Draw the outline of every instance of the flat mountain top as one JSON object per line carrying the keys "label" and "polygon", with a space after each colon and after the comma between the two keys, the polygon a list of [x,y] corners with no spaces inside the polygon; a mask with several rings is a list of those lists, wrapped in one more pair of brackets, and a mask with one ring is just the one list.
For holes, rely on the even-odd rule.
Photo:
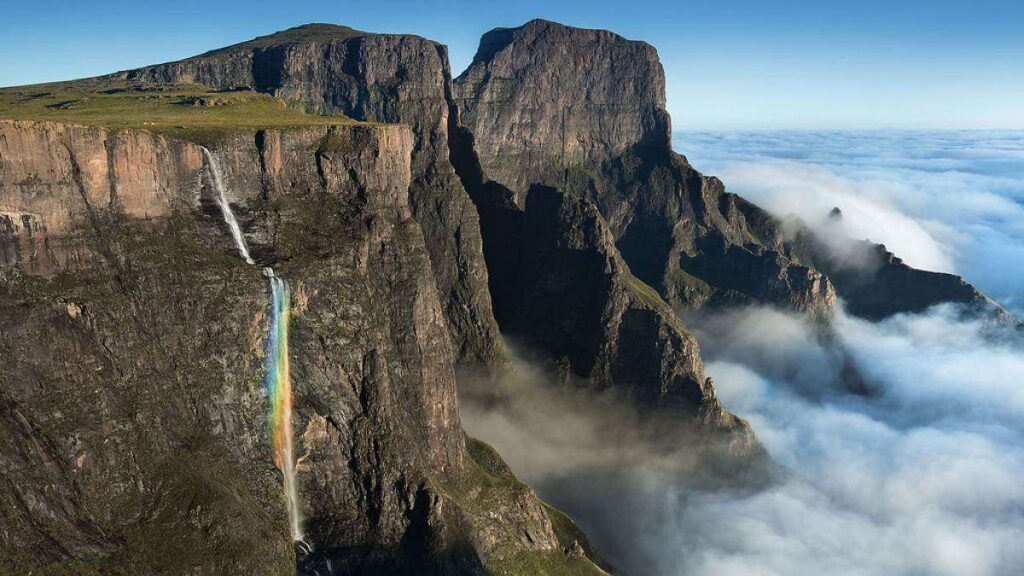
{"label": "flat mountain top", "polygon": [[207,58],[218,55],[264,48],[293,43],[314,42],[325,42],[343,40],[369,35],[371,33],[363,32],[346,26],[322,23],[313,23],[298,26],[236,44],[206,52],[188,59]]}
{"label": "flat mountain top", "polygon": [[265,129],[328,125],[352,124],[357,122],[342,115],[320,115],[308,114],[287,105],[282,99],[250,90],[215,91],[201,85],[151,85],[123,82],[108,82],[96,80],[75,81],[0,89],[0,119],[48,121],[116,129],[125,128],[143,129],[186,137],[192,137],[231,130]]}

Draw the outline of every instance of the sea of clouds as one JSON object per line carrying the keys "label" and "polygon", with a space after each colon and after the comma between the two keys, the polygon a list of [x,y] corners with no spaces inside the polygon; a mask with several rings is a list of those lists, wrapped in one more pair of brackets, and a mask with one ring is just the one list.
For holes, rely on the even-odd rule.
{"label": "sea of clouds", "polygon": [[[546,499],[571,513],[590,535],[599,552],[630,575],[905,575],[1010,576],[1024,573],[1024,343],[1019,333],[965,319],[952,307],[940,306],[922,314],[896,316],[875,324],[839,313],[827,335],[797,315],[765,307],[689,316],[722,404],[749,421],[780,470],[777,481],[755,489],[715,488],[691,482],[693,460],[688,447],[662,439],[645,418],[611,395],[555,387],[525,361],[518,377],[498,388],[463,387],[463,419],[468,432],[494,444],[518,474]],[[835,206],[841,206],[848,229],[885,244],[913,265],[959,273],[1019,313],[1024,297],[1024,213],[1024,133],[780,133],[683,134],[676,144],[700,170],[721,175],[728,188],[780,214],[794,213],[813,224]]]}
{"label": "sea of clouds", "polygon": [[822,223],[833,206],[842,209],[844,224],[851,236],[881,242],[913,267],[960,274],[996,300],[1018,313],[1024,312],[1024,131],[874,131],[852,132],[814,131],[775,131],[771,132],[675,133],[674,144],[701,171],[719,176],[730,190],[777,214],[799,216],[813,226]]}

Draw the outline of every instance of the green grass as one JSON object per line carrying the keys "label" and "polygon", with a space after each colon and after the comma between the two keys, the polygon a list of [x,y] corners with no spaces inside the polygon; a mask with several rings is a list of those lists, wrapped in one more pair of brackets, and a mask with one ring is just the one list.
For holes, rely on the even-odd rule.
{"label": "green grass", "polygon": [[357,122],[341,115],[312,115],[290,107],[281,99],[252,91],[217,92],[199,85],[148,85],[85,80],[0,89],[0,119],[46,121],[93,126],[111,129],[141,129],[189,138],[193,138],[231,131],[353,124]]}
{"label": "green grass", "polygon": [[[466,446],[472,461],[470,474],[461,480],[447,483],[446,491],[462,508],[473,514],[486,514],[491,511],[514,508],[520,494],[530,489],[516,479],[512,471],[491,446],[467,435]],[[509,552],[506,554],[497,554],[487,560],[487,572],[494,576],[599,576],[607,574],[586,556],[570,556],[561,551],[544,552],[534,551]],[[586,542],[582,532],[568,516],[545,504],[544,507],[550,518],[560,545],[567,546],[576,540],[586,547]]]}
{"label": "green grass", "polygon": [[558,552],[549,553],[523,552],[507,558],[489,563],[487,568],[492,575],[497,576],[607,576],[607,573],[602,570],[585,557],[567,557],[563,554]]}
{"label": "green grass", "polygon": [[630,273],[626,278],[626,283],[631,292],[637,296],[641,300],[653,308],[665,310],[669,308],[657,291],[635,276]]}

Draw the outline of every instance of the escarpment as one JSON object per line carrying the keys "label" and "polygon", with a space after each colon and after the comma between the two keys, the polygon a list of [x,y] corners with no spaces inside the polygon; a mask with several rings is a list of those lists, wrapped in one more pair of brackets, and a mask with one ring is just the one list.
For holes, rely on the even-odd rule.
{"label": "escarpment", "polygon": [[1022,325],[1008,311],[961,277],[953,274],[921,270],[911,267],[881,244],[852,239],[843,226],[842,211],[836,207],[830,214],[826,224],[821,230],[812,230],[798,222],[793,225],[807,259],[833,279],[838,293],[843,298],[848,312],[867,319],[877,320],[900,313],[920,313],[935,305],[947,303],[959,306],[963,314],[984,317],[1003,324]]}
{"label": "escarpment", "polygon": [[[31,216],[32,227],[6,238],[0,305],[0,353],[5,367],[0,374],[0,565],[5,572],[39,569],[79,572],[119,570],[141,573],[295,573],[296,565],[278,472],[273,463],[262,380],[267,298],[264,274],[238,257],[215,202],[209,165],[199,144],[161,134],[49,123],[0,121],[0,188],[6,213]],[[341,125],[251,132],[227,130],[208,143],[255,259],[289,280],[295,297],[290,329],[299,489],[307,541],[298,550],[299,572],[399,574],[482,574],[502,566],[571,566],[580,573],[601,573],[587,558],[566,556],[541,501],[514,477],[495,468],[496,454],[481,461],[479,443],[463,437],[455,391],[455,354],[425,239],[410,198],[416,137],[408,127],[393,125]]]}
{"label": "escarpment", "polygon": [[451,333],[462,362],[482,368],[504,360],[500,337],[490,311],[491,303],[486,287],[487,269],[482,256],[479,223],[473,205],[455,174],[448,157],[448,97],[451,75],[445,46],[417,36],[365,33],[341,26],[313,23],[177,62],[119,73],[113,77],[134,82],[173,84],[197,83],[220,89],[248,88],[271,94],[313,113],[340,113],[357,120],[407,124],[414,133],[410,205],[423,230]]}
{"label": "escarpment", "polygon": [[[874,318],[943,301],[979,302],[985,297],[958,279],[912,270],[882,250],[872,276],[852,275],[816,243],[697,171],[671,149],[663,70],[653,47],[608,33],[535,21],[486,34],[470,69],[453,81],[444,46],[416,36],[370,34],[339,26],[310,24],[177,62],[67,83],[0,91],[0,263],[0,572],[169,573],[438,574],[601,574],[568,518],[551,513],[488,446],[463,434],[456,391],[456,367],[491,370],[506,363],[501,331],[538,353],[561,380],[609,389],[701,440],[725,438],[731,457],[761,454],[751,428],[719,404],[695,340],[676,312],[709,306],[763,302],[827,319],[840,292],[855,313]],[[290,344],[298,489],[306,540],[295,547],[271,447],[263,378],[267,357],[267,288],[264,265],[290,285]],[[223,221],[227,211],[245,242],[238,245]]]}
{"label": "escarpment", "polygon": [[[409,203],[425,234],[453,338],[463,360],[495,359],[501,351],[492,305],[499,321],[512,317],[509,302],[492,302],[492,294],[509,295],[531,282],[518,276],[529,271],[503,268],[497,261],[484,263],[478,212],[486,219],[492,213],[477,196],[472,202],[463,185],[476,186],[476,162],[491,183],[489,158],[500,157],[507,168],[497,185],[510,190],[525,181],[514,177],[555,170],[548,156],[535,153],[534,146],[547,150],[557,137],[579,145],[567,148],[561,159],[583,167],[640,147],[668,149],[669,119],[664,109],[664,82],[654,49],[643,43],[626,43],[609,32],[580,31],[548,23],[535,23],[562,35],[552,39],[573,41],[581,33],[592,34],[595,44],[613,46],[607,53],[576,58],[583,67],[573,78],[575,85],[561,89],[587,94],[593,106],[559,108],[561,116],[534,93],[552,83],[556,75],[539,76],[529,68],[506,84],[520,95],[505,109],[509,115],[523,114],[530,122],[512,122],[532,129],[521,134],[513,130],[503,136],[510,145],[496,147],[481,155],[477,148],[492,141],[478,136],[478,127],[456,121],[453,115],[464,115],[461,86],[452,84],[444,47],[414,36],[379,35],[323,25],[301,27],[178,62],[121,73],[118,78],[135,82],[200,82],[224,89],[248,87],[276,95],[305,108],[319,112],[340,112],[357,119],[399,122],[411,125],[415,138]],[[691,370],[692,358],[698,355],[694,341],[668,309],[638,311],[635,296],[627,306],[623,287],[643,285],[622,266],[615,269],[617,291],[605,294],[584,315],[598,320],[606,309],[620,316],[632,305],[626,326],[645,324],[629,334],[644,336],[638,342],[628,337],[594,344],[605,351],[570,363],[574,372],[609,386],[619,381],[639,399],[661,398],[669,388],[678,388],[677,375],[693,385],[687,394],[671,393],[693,400],[691,409],[701,410],[705,400],[714,404],[713,393],[706,393],[701,369]],[[518,37],[511,31],[496,31],[485,36],[480,53],[505,53]],[[557,50],[538,42],[535,52],[518,56],[532,60],[554,58]],[[598,338],[598,334],[571,336],[577,320],[565,320],[557,334],[572,339]],[[508,231],[500,223],[487,219],[481,232],[495,239]],[[537,310],[558,303],[558,294],[535,293],[548,301],[519,297],[518,302],[537,301]],[[505,331],[524,335],[529,322],[501,325]],[[631,83],[627,89],[607,81],[613,70]],[[675,339],[684,350],[677,360],[665,342]],[[549,324],[541,321],[527,328],[530,333],[541,335]],[[617,252],[614,246],[587,246],[608,255]],[[546,253],[535,253],[537,268],[547,267]],[[525,208],[525,194],[512,202],[519,209]],[[560,360],[564,354],[551,348],[552,359]],[[644,369],[632,366],[642,354]],[[665,331],[682,333],[665,341]],[[489,249],[502,250],[494,241]],[[487,277],[495,276],[487,290]],[[458,178],[452,161],[459,165]]]}
{"label": "escarpment", "polygon": [[[669,117],[664,108],[664,77],[653,47],[606,32],[576,29],[535,20],[517,29],[501,29],[485,34],[474,62],[454,83],[453,161],[479,210],[495,314],[501,328],[539,352],[556,367],[597,386],[617,388],[645,408],[668,408],[719,430],[730,430],[747,449],[755,444],[746,424],[722,409],[704,373],[697,344],[670,304],[702,305],[710,300],[783,302],[824,315],[835,302],[830,283],[822,274],[789,260],[780,232],[767,214],[725,191],[717,179],[702,177],[669,149]],[[759,237],[778,241],[768,247],[757,242]]]}
{"label": "escarpment", "polygon": [[[595,205],[611,230],[617,248],[635,276],[651,287],[677,311],[720,305],[767,304],[803,312],[827,320],[842,295],[851,313],[873,319],[900,312],[915,312],[948,301],[982,311],[992,309],[991,302],[962,279],[916,270],[874,248],[860,249],[852,240],[842,252],[863,252],[861,259],[873,261],[871,271],[852,271],[825,248],[836,241],[794,232],[784,222],[727,190],[721,180],[701,174],[669,147],[670,120],[665,109],[664,74],[653,47],[603,31],[577,29],[537,19],[517,28],[495,30],[484,35],[471,65],[452,85],[459,126],[468,136],[473,178],[480,183],[473,195],[478,206],[525,206],[530,188],[537,184],[556,188]],[[499,234],[491,239],[489,251],[516,250],[499,246],[509,242]],[[492,280],[492,296],[497,299],[500,291]],[[491,265],[492,279],[502,273]]]}

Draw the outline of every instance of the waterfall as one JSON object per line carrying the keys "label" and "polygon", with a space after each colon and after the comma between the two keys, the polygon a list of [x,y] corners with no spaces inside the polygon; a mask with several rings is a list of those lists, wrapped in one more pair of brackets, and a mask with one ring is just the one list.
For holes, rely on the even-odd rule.
{"label": "waterfall", "polygon": [[209,169],[210,177],[216,195],[216,199],[222,213],[225,222],[228,226],[237,248],[246,262],[251,265],[255,264],[249,253],[243,234],[227,200],[223,180],[223,174],[218,159],[206,147],[201,147]]}
{"label": "waterfall", "polygon": [[[305,545],[298,494],[292,423],[293,403],[290,370],[289,329],[291,306],[290,288],[285,280],[277,276],[272,268],[267,267],[262,269],[270,284],[270,325],[267,337],[264,382],[270,404],[269,419],[274,462],[283,475],[283,486],[289,518],[290,532],[294,542],[304,544],[304,551],[310,548]],[[205,147],[201,148],[209,169],[210,177],[224,221],[228,225],[237,250],[248,264],[256,265],[249,253],[243,234],[226,198],[223,175],[217,157]]]}
{"label": "waterfall", "polygon": [[297,491],[293,433],[291,424],[293,405],[290,369],[288,331],[290,319],[290,290],[287,283],[274,275],[272,269],[266,268],[271,290],[271,323],[267,343],[265,382],[271,405],[270,421],[275,463],[283,474],[284,491],[288,508],[291,534],[294,541],[303,541],[302,522]]}

